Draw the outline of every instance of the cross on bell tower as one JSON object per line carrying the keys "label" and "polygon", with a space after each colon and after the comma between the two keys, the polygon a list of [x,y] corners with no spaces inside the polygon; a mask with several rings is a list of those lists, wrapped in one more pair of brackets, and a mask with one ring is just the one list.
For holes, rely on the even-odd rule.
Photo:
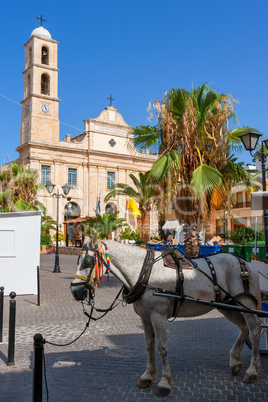
{"label": "cross on bell tower", "polygon": [[110,106],[112,106],[112,101],[116,99],[112,98],[112,95],[109,95],[111,96],[106,99],[110,100]]}
{"label": "cross on bell tower", "polygon": [[39,23],[41,27],[42,25],[43,20],[45,23],[46,21],[46,20],[42,18],[42,13],[40,17],[36,17],[39,21],[40,19]]}

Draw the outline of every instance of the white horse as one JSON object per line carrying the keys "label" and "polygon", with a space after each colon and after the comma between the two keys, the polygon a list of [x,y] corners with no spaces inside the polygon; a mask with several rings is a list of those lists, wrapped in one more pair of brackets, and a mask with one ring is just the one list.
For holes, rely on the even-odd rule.
{"label": "white horse", "polygon": [[[158,297],[154,295],[154,288],[160,288],[175,292],[176,286],[176,270],[163,266],[163,260],[159,259],[153,266],[149,281],[149,285],[142,298],[133,304],[135,312],[140,316],[144,328],[147,353],[147,365],[136,386],[146,388],[155,380],[157,369],[155,355],[155,340],[156,338],[159,353],[162,361],[162,377],[155,392],[159,396],[167,396],[171,390],[172,380],[171,368],[168,361],[167,340],[167,320],[173,316],[174,303],[175,299],[167,297]],[[260,366],[259,345],[260,329],[255,314],[220,309],[221,313],[239,328],[239,335],[230,351],[230,366],[232,375],[236,375],[241,367],[241,352],[249,332],[252,342],[252,353],[250,365],[244,376],[243,381],[249,383],[254,382],[260,373]],[[260,300],[259,280],[258,273],[248,264],[250,292],[254,297],[250,297],[244,294],[244,288],[241,277],[240,261],[235,257],[227,254],[217,254],[209,257],[215,269],[219,286],[233,296],[240,295],[238,299],[245,306],[252,309],[256,309],[256,299]],[[146,254],[146,249],[122,244],[112,241],[106,241],[108,247],[111,264],[111,272],[130,290],[137,282]],[[184,279],[184,289],[185,295],[204,300],[215,300],[215,292],[213,283],[201,272],[197,269],[183,269]],[[72,293],[77,300],[83,300],[85,296],[85,278],[90,274],[93,263],[92,257],[96,256],[97,240],[95,236],[86,245],[89,251],[84,251],[79,261],[76,277],[71,284]],[[205,314],[210,311],[213,307],[197,303],[193,301],[185,300],[178,310],[178,317],[193,317]],[[211,272],[205,259],[199,258],[194,260],[202,271],[211,277]],[[220,291],[221,301],[226,296],[222,290]],[[161,254],[157,252],[156,257]]]}

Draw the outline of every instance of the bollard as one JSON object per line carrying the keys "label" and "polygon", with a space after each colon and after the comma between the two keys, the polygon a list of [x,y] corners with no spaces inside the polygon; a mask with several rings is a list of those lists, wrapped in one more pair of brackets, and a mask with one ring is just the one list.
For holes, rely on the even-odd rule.
{"label": "bollard", "polygon": [[40,268],[41,267],[37,266],[37,305],[40,306]]}
{"label": "bollard", "polygon": [[16,293],[11,291],[9,295],[11,299],[10,302],[10,306],[9,325],[9,329],[8,350],[8,354],[7,365],[13,365],[15,364],[14,360],[15,350],[15,328],[16,308],[16,299],[15,301]]}
{"label": "bollard", "polygon": [[3,318],[4,302],[4,288],[2,285],[0,288],[0,342],[2,342],[3,330]]}
{"label": "bollard", "polygon": [[33,402],[42,402],[42,387],[43,367],[43,346],[44,340],[42,335],[40,334],[35,334],[33,338],[34,340],[33,361]]}

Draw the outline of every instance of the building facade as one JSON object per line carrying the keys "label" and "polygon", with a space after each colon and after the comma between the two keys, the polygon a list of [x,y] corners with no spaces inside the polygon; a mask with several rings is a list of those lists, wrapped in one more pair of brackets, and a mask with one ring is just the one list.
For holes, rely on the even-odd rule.
{"label": "building facade", "polygon": [[[73,138],[67,133],[65,140],[60,140],[58,84],[58,69],[57,65],[58,51],[58,43],[42,25],[33,31],[30,38],[25,45],[24,94],[22,103],[22,114],[20,144],[18,148],[20,162],[39,172],[40,180],[44,185],[50,182],[54,184],[61,190],[61,186],[68,184],[72,186],[68,196],[72,199],[61,198],[59,202],[59,223],[65,221],[69,210],[71,218],[90,216],[94,216],[100,198],[101,213],[109,211],[119,211],[119,216],[125,218],[133,227],[137,227],[137,219],[132,216],[131,210],[127,210],[127,198],[122,196],[111,199],[107,206],[104,202],[104,198],[113,183],[120,182],[133,185],[129,175],[148,171],[156,159],[155,155],[140,152],[128,146],[128,139],[131,128],[114,106],[107,107],[95,118],[84,119],[84,132]],[[47,214],[56,219],[57,207],[56,198],[51,196],[44,187],[39,194],[39,199],[47,209]],[[150,214],[150,233],[157,231],[158,227],[157,211],[154,207]]]}
{"label": "building facade", "polygon": [[[217,235],[224,236],[225,233],[229,234],[235,230],[241,227],[249,227],[256,228],[259,230],[264,229],[263,210],[251,210],[251,191],[242,184],[233,187],[232,191],[234,199],[233,206],[231,211],[227,211],[219,210],[216,213],[215,227]],[[256,165],[252,165],[248,164],[246,168],[251,174],[256,175],[260,173],[261,167],[257,160]],[[266,177],[266,184],[268,181]]]}

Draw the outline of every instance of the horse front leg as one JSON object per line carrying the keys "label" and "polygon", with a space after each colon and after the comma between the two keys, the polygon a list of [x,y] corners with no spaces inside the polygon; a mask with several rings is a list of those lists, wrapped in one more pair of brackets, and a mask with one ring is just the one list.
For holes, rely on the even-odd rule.
{"label": "horse front leg", "polygon": [[145,388],[149,387],[156,377],[157,369],[155,357],[155,336],[153,327],[151,323],[152,322],[146,321],[148,320],[141,319],[144,330],[145,336],[145,340],[147,352],[147,363],[146,370],[141,376],[137,385],[140,388]]}
{"label": "horse front leg", "polygon": [[260,335],[261,329],[259,325],[258,324],[256,316],[252,314],[244,314],[245,319],[247,323],[252,343],[252,352],[250,365],[246,372],[244,376],[243,381],[247,383],[252,383],[256,381],[260,373],[260,365],[261,367],[260,360],[259,349]]}
{"label": "horse front leg", "polygon": [[156,396],[165,396],[169,394],[171,390],[172,382],[172,375],[171,370],[168,359],[167,338],[167,325],[166,316],[164,315],[155,314],[152,318],[152,322],[157,341],[158,349],[162,362],[162,376],[160,381],[155,392]]}

